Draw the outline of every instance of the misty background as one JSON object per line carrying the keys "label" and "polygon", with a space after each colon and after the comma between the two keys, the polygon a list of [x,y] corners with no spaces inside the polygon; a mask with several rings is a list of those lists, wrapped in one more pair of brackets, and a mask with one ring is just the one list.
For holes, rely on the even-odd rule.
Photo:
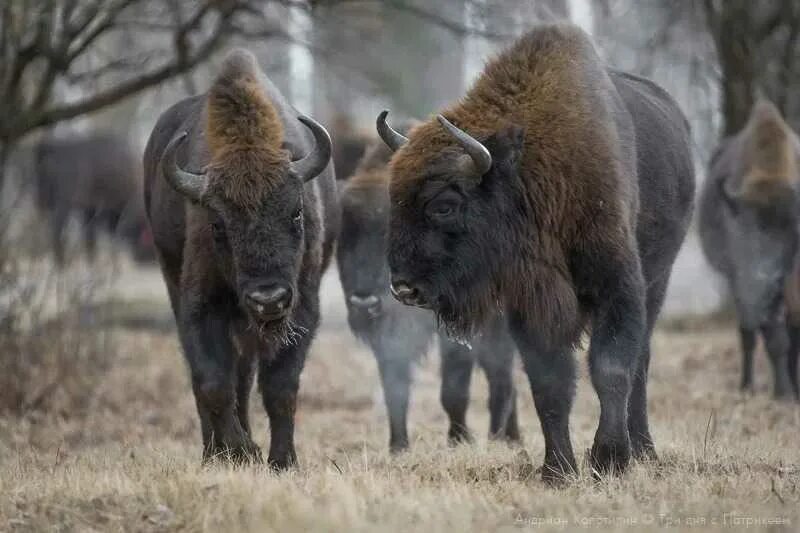
{"label": "misty background", "polygon": [[[23,200],[33,181],[32,149],[41,138],[68,138],[96,131],[112,131],[127,139],[138,157],[159,114],[186,95],[204,92],[224,52],[237,45],[253,50],[267,74],[299,109],[329,127],[335,142],[343,129],[368,136],[374,135],[374,118],[383,107],[391,110],[394,117],[425,117],[462,95],[490,57],[536,23],[568,19],[592,35],[607,64],[654,79],[678,100],[692,127],[698,182],[702,181],[710,154],[721,138],[742,128],[754,99],[765,96],[775,102],[795,129],[800,125],[800,91],[792,91],[800,74],[797,64],[800,3],[790,0],[687,0],[673,3],[657,0],[417,0],[352,1],[234,0],[200,2],[180,0],[55,0],[51,1],[7,0],[0,9],[0,53],[0,185],[2,192],[0,226],[7,256],[28,229],[17,213],[35,209]],[[691,232],[676,263],[664,314],[704,313],[720,306],[722,285],[703,260],[695,234]],[[156,267],[132,269],[120,282],[121,291],[164,293]],[[325,301],[340,299],[336,276],[327,275]]]}

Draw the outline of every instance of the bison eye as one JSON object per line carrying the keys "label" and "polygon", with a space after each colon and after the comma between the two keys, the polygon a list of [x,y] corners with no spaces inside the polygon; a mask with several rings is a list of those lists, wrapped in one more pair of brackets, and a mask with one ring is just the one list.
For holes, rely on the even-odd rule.
{"label": "bison eye", "polygon": [[454,207],[449,204],[442,204],[434,206],[430,209],[429,213],[434,216],[439,217],[446,217],[452,215],[454,211]]}
{"label": "bison eye", "polygon": [[292,218],[294,223],[299,224],[302,220],[303,215],[303,211],[302,206],[295,211]]}
{"label": "bison eye", "polygon": [[460,201],[460,197],[455,194],[443,194],[438,197],[427,204],[425,211],[428,218],[436,222],[448,222],[456,215]]}
{"label": "bison eye", "polygon": [[224,241],[226,238],[225,228],[223,223],[219,220],[215,220],[215,221],[211,223],[212,234],[214,239],[217,241]]}

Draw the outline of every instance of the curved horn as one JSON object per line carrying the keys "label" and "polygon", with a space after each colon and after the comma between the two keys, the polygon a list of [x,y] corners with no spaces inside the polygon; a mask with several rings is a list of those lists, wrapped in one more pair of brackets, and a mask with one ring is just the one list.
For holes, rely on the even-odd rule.
{"label": "curved horn", "polygon": [[386,118],[389,112],[388,110],[383,110],[378,116],[376,122],[376,128],[380,137],[387,146],[394,152],[408,142],[408,138],[398,132],[389,126],[386,121]]}
{"label": "curved horn", "polygon": [[176,154],[177,148],[189,134],[185,131],[173,138],[167,146],[162,156],[162,171],[168,183],[176,190],[194,202],[200,202],[205,194],[207,185],[207,180],[205,174],[197,174],[186,171],[180,168],[176,160]]}
{"label": "curved horn", "polygon": [[721,189],[724,196],[731,200],[737,200],[742,197],[742,193],[741,188],[735,188],[729,179],[724,179],[721,183]]}
{"label": "curved horn", "polygon": [[315,141],[315,146],[308,154],[300,159],[291,162],[289,166],[289,172],[304,182],[311,180],[320,174],[327,166],[331,158],[332,150],[332,144],[330,136],[323,126],[307,116],[301,115],[297,119],[304,124],[312,133]]}
{"label": "curved horn", "polygon": [[490,168],[492,163],[492,157],[489,151],[484,145],[462,130],[455,126],[440,114],[436,116],[439,122],[456,140],[464,149],[471,158],[474,163],[479,176],[483,176]]}

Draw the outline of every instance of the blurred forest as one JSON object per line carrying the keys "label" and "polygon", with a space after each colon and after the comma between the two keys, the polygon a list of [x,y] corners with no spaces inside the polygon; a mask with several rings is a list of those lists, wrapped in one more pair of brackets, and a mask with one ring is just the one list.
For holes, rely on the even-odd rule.
{"label": "blurred forest", "polygon": [[[423,117],[462,94],[487,58],[537,22],[571,20],[593,35],[604,58],[614,67],[646,75],[665,87],[680,102],[693,128],[699,175],[719,139],[740,130],[755,99],[765,97],[776,103],[796,130],[800,127],[800,91],[791,91],[800,81],[800,2],[794,0],[439,0],[3,0],[0,11],[0,188],[16,190],[30,182],[30,146],[43,136],[65,136],[93,130],[114,130],[140,150],[159,113],[183,96],[204,91],[218,55],[235,44],[247,46],[259,56],[264,69],[297,107],[329,126],[336,144],[350,134],[372,135],[374,116],[385,106],[397,117]],[[0,213],[0,234],[8,227],[8,208]]]}
{"label": "blurred forest", "polygon": [[594,0],[309,0],[5,0],[0,12],[0,158],[30,134],[69,120],[77,128],[112,127],[138,137],[149,128],[155,115],[168,103],[187,93],[202,91],[215,53],[236,43],[254,47],[268,72],[300,108],[327,122],[344,115],[366,129],[382,104],[408,116],[421,117],[462,94],[487,57],[537,22],[570,18],[593,34],[609,64],[654,78],[679,99],[694,125],[701,157],[720,135],[735,133],[742,125],[755,98],[762,95],[774,101],[796,127],[800,118],[800,95],[791,89],[800,76],[797,63],[800,31],[800,2],[789,0]]}

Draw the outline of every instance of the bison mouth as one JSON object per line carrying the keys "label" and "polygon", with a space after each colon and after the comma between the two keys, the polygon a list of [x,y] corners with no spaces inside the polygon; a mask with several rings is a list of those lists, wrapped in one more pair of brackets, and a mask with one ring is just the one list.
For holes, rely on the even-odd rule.
{"label": "bison mouth", "polygon": [[246,310],[248,330],[254,332],[263,342],[274,345],[284,346],[295,345],[308,333],[308,329],[294,321],[291,313],[282,314],[277,316],[272,316],[253,312],[248,309]]}

